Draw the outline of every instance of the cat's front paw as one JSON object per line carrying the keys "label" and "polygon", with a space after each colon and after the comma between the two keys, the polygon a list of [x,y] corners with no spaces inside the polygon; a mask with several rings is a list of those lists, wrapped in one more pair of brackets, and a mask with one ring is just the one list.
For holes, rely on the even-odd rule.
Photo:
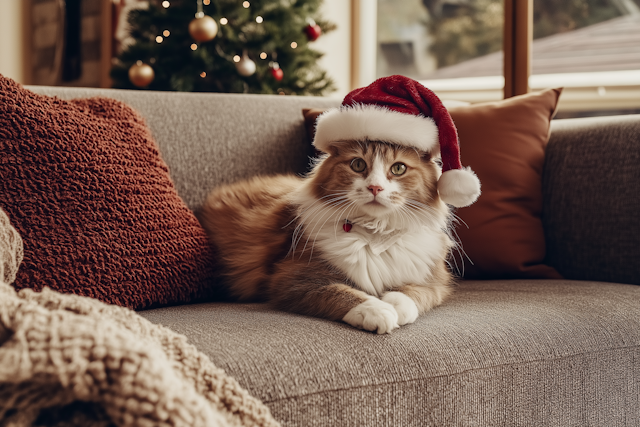
{"label": "cat's front paw", "polygon": [[369,299],[353,308],[343,317],[343,321],[355,327],[369,331],[375,331],[379,334],[389,333],[393,330],[399,327],[398,320],[398,315],[393,306],[374,297],[370,297]]}
{"label": "cat's front paw", "polygon": [[382,301],[389,303],[394,307],[398,315],[398,324],[403,325],[415,322],[419,315],[419,312],[417,306],[413,300],[403,293],[394,291],[386,293],[382,298]]}

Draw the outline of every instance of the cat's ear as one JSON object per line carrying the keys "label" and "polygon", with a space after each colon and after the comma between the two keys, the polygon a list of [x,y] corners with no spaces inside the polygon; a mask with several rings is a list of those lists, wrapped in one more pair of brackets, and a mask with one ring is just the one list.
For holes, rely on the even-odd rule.
{"label": "cat's ear", "polygon": [[419,152],[421,161],[425,162],[426,163],[430,162],[432,159],[432,153],[425,151],[421,151]]}
{"label": "cat's ear", "polygon": [[328,154],[329,154],[334,157],[335,157],[339,156],[340,152],[339,146],[337,145],[332,145],[327,147]]}
{"label": "cat's ear", "polygon": [[324,147],[321,151],[326,153],[333,157],[335,157],[339,156],[341,151],[344,144],[342,144],[338,142],[334,142]]}
{"label": "cat's ear", "polygon": [[436,165],[440,168],[442,167],[442,161],[440,156],[438,152],[433,153],[433,152],[420,151],[420,158],[422,163],[425,164],[430,164],[432,163]]}

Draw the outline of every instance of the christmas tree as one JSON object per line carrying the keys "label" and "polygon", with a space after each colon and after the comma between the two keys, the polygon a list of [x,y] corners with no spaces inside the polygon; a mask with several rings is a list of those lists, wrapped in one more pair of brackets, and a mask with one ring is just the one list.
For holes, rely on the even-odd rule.
{"label": "christmas tree", "polygon": [[128,18],[132,42],[125,46],[114,62],[111,72],[114,88],[211,92],[321,95],[334,89],[333,82],[316,63],[322,54],[312,48],[312,43],[322,34],[334,29],[334,25],[321,19],[317,13],[322,0],[150,0],[148,8],[130,11]]}

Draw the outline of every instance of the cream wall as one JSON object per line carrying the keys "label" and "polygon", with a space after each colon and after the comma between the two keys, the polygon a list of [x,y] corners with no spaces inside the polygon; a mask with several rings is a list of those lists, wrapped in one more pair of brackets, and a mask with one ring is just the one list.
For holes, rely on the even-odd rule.
{"label": "cream wall", "polygon": [[22,52],[24,51],[23,46],[23,39],[22,0],[0,0],[0,74],[13,79],[24,84],[24,70]]}
{"label": "cream wall", "polygon": [[[343,98],[353,87],[366,86],[376,79],[377,25],[377,0],[358,0],[359,6],[358,17],[352,17],[352,0],[324,0],[321,10],[322,17],[335,23],[338,29],[328,34],[321,36],[316,42],[316,48],[326,54],[320,61],[320,64],[335,81],[338,90],[328,96]],[[355,27],[358,52],[352,52],[352,24],[355,20],[359,23]],[[351,68],[354,62],[358,64],[353,72]]]}
{"label": "cream wall", "polygon": [[315,42],[313,47],[317,50],[324,53],[324,57],[320,59],[319,64],[334,80],[337,87],[337,91],[327,95],[329,96],[343,98],[351,89],[351,1],[339,0],[324,0],[320,10],[323,19],[329,20],[337,25],[337,29],[327,34],[323,35]]}

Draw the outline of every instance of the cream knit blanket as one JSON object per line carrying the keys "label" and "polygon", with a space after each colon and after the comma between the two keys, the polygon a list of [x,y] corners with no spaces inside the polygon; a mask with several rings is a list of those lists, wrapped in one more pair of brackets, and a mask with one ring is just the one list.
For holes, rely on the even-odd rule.
{"label": "cream knit blanket", "polygon": [[91,298],[62,294],[46,289],[39,294],[27,289],[17,292],[11,286],[22,257],[22,241],[4,213],[0,209],[0,426],[186,426],[277,426],[267,407],[251,396],[204,355],[186,341],[185,337],[148,321],[129,309],[105,304]]}

